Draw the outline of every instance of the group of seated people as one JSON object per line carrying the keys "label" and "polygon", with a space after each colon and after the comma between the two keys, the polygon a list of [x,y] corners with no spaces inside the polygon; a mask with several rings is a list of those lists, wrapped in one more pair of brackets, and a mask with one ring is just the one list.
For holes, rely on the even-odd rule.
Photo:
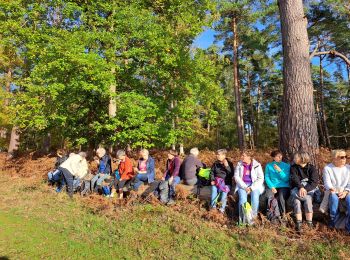
{"label": "group of seated people", "polygon": [[[304,208],[306,223],[309,227],[313,228],[313,201],[315,193],[319,192],[319,175],[315,166],[310,163],[310,155],[305,152],[298,152],[294,154],[292,165],[282,161],[282,153],[276,150],[271,153],[272,161],[267,163],[264,174],[261,164],[254,159],[250,151],[243,151],[239,161],[236,166],[226,157],[227,153],[226,149],[219,149],[216,154],[216,160],[208,171],[207,185],[211,186],[210,208],[214,210],[219,204],[218,211],[225,214],[228,193],[238,194],[238,208],[240,222],[243,222],[247,203],[250,198],[252,218],[256,218],[259,210],[260,196],[265,192],[268,199],[267,210],[271,212],[271,203],[275,201],[279,212],[278,217],[283,221],[287,212],[287,200],[292,200],[297,232],[302,232],[302,208]],[[85,183],[82,195],[85,191],[94,192],[99,192],[107,179],[111,179],[110,185],[111,191],[107,196],[114,197],[117,193],[119,198],[123,198],[123,190],[128,189],[137,191],[141,185],[155,183],[155,161],[149,154],[148,149],[142,149],[139,153],[139,158],[135,167],[123,149],[117,151],[117,168],[113,173],[111,159],[104,148],[99,148],[96,152],[99,163],[98,173],[87,181],[83,180],[89,173],[88,164],[86,160],[86,154],[82,152],[78,154],[73,153],[66,157],[59,151],[55,171],[49,173],[49,181],[58,183],[57,191],[61,190],[63,185],[67,185],[68,196],[72,197],[75,188],[81,183]],[[332,150],[332,161],[323,170],[324,197],[320,207],[320,212],[326,212],[329,208],[330,225],[333,229],[340,216],[340,204],[346,208],[346,219],[345,230],[350,233],[350,166],[346,164],[347,156],[345,150]],[[185,185],[194,186],[205,185],[199,172],[208,167],[198,159],[199,152],[198,148],[192,148],[189,155],[182,161],[176,150],[168,151],[166,169],[158,186],[161,191],[165,187],[166,192],[165,199],[160,196],[162,201],[169,204],[174,203],[176,185],[181,182]]]}

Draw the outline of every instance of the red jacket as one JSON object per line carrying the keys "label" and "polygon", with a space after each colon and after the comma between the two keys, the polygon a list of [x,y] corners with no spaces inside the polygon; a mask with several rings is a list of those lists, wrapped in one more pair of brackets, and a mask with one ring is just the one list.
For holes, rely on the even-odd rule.
{"label": "red jacket", "polygon": [[133,165],[130,159],[126,156],[124,162],[120,162],[118,169],[122,180],[129,180],[134,176]]}

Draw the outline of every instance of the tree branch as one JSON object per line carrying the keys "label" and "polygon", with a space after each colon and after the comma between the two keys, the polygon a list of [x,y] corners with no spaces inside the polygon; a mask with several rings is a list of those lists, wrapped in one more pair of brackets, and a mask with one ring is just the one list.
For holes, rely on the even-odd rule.
{"label": "tree branch", "polygon": [[336,56],[342,59],[343,59],[344,62],[349,66],[350,66],[350,61],[345,55],[334,50],[331,50],[329,51],[315,52],[315,51],[310,55],[310,59],[311,59],[315,56],[326,55],[330,55],[334,57]]}

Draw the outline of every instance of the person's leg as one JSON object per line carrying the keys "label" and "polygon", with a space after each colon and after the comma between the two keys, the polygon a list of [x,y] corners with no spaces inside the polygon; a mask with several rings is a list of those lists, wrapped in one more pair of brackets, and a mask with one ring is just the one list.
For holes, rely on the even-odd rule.
{"label": "person's leg", "polygon": [[309,224],[311,223],[312,225],[313,212],[312,195],[309,195],[309,194],[305,196],[304,204],[305,212],[305,216],[306,220],[308,223]]}
{"label": "person's leg", "polygon": [[293,201],[293,204],[294,212],[297,222],[301,222],[302,220],[301,202],[298,198],[297,198],[295,197]]}
{"label": "person's leg", "polygon": [[67,185],[67,189],[69,197],[73,198],[73,186],[74,176],[67,170],[63,168],[61,168],[61,170],[63,174],[65,181]]}
{"label": "person's leg", "polygon": [[215,208],[216,206],[217,197],[218,193],[217,188],[215,185],[212,185],[211,188],[211,201],[210,206],[211,208]]}
{"label": "person's leg", "polygon": [[109,175],[107,174],[100,174],[100,176],[96,182],[96,186],[101,187],[103,183],[104,180],[108,178]]}
{"label": "person's leg", "polygon": [[177,183],[178,185],[180,182],[181,181],[179,176],[177,176],[173,178],[173,181],[171,185],[170,186],[170,191],[169,198],[171,198],[175,197]]}
{"label": "person's leg", "polygon": [[134,186],[133,187],[136,192],[143,183],[148,181],[148,177],[147,174],[138,174],[136,177]]}
{"label": "person's leg", "polygon": [[345,229],[349,234],[350,232],[350,194],[348,194],[345,199],[346,203],[346,220]]}
{"label": "person's leg", "polygon": [[330,193],[329,198],[329,203],[330,221],[329,226],[332,228],[334,228],[339,215],[338,207],[339,205],[339,198],[337,194],[335,193]]}
{"label": "person's leg", "polygon": [[251,201],[253,213],[253,217],[256,217],[258,213],[259,206],[259,202],[260,192],[259,190],[253,190],[255,191],[251,191],[250,195],[251,197]]}
{"label": "person's leg", "polygon": [[286,201],[288,200],[290,193],[290,189],[288,188],[279,188],[278,191],[278,196],[279,208],[282,216],[284,216],[286,213]]}
{"label": "person's leg", "polygon": [[94,191],[96,187],[95,186],[96,183],[100,176],[100,174],[96,174],[91,180],[91,190]]}
{"label": "person's leg", "polygon": [[119,194],[119,198],[122,199],[123,197],[123,189],[127,181],[128,180],[120,180],[118,183],[118,189],[117,189]]}
{"label": "person's leg", "polygon": [[227,197],[228,193],[226,192],[221,192],[221,199],[220,197],[221,203],[222,204],[220,210],[223,214],[225,211],[225,210],[227,202]]}
{"label": "person's leg", "polygon": [[247,192],[243,189],[238,189],[239,203],[238,202],[239,210],[239,214],[240,222],[242,222],[243,213],[242,210],[242,205],[247,202]]}

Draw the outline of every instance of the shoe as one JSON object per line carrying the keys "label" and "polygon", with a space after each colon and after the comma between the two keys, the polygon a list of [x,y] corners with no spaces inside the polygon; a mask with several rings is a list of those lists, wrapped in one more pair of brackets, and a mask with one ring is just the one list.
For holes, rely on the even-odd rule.
{"label": "shoe", "polygon": [[334,220],[330,220],[328,224],[328,227],[332,229],[336,228],[335,227],[335,224]]}
{"label": "shoe", "polygon": [[307,225],[311,230],[314,226],[312,222],[313,221],[307,221]]}
{"label": "shoe", "polygon": [[62,191],[62,187],[57,187],[55,191],[58,193],[60,193]]}
{"label": "shoe", "polygon": [[302,230],[302,222],[301,221],[297,221],[296,224],[296,230],[297,232],[301,232]]}

